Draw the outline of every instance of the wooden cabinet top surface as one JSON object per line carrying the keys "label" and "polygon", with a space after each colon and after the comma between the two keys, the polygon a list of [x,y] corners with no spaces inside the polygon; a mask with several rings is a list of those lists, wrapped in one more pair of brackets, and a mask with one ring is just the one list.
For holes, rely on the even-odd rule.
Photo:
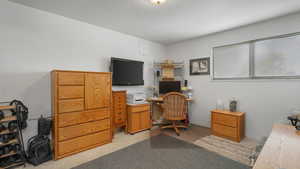
{"label": "wooden cabinet top surface", "polygon": [[237,116],[242,116],[246,113],[244,112],[231,112],[227,110],[220,110],[216,109],[211,111],[213,113],[219,113],[228,115]]}
{"label": "wooden cabinet top surface", "polygon": [[93,73],[108,74],[113,74],[110,72],[102,72],[88,71],[80,71],[66,70],[53,70],[50,72],[67,72],[82,73]]}
{"label": "wooden cabinet top surface", "polygon": [[281,169],[279,168],[286,169],[299,169],[300,167],[299,156],[300,158],[300,131],[296,131],[294,127],[290,125],[279,124],[275,124],[270,135],[263,148],[257,160],[253,169],[272,169],[276,168]]}

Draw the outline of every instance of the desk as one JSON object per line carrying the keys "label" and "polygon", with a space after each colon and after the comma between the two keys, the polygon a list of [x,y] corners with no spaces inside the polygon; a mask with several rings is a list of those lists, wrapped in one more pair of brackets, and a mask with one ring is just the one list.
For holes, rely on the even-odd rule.
{"label": "desk", "polygon": [[[147,101],[152,102],[157,102],[155,103],[159,102],[157,103],[163,102],[163,98],[161,97],[154,97],[156,98],[151,98],[147,99]],[[185,99],[189,102],[193,101],[193,99],[189,98]]]}
{"label": "desk", "polygon": [[293,126],[280,124],[273,125],[272,131],[263,148],[255,164],[253,169],[299,169],[300,167],[299,156],[300,158],[300,132],[296,130]]}
{"label": "desk", "polygon": [[[161,109],[161,105],[163,102],[163,98],[161,97],[152,97],[154,98],[150,98],[146,100],[151,103],[151,118],[153,122],[153,118],[152,118],[153,116],[154,104],[158,105]],[[193,101],[193,99],[189,98],[186,99],[188,104],[187,107],[187,120],[185,122],[186,125],[189,125],[189,113],[188,115],[189,109],[189,103]]]}

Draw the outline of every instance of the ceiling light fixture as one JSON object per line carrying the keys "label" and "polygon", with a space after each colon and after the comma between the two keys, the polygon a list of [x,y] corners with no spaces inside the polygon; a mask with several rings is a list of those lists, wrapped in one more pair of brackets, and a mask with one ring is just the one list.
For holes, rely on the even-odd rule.
{"label": "ceiling light fixture", "polygon": [[166,0],[150,0],[152,4],[156,5],[160,5],[166,2]]}

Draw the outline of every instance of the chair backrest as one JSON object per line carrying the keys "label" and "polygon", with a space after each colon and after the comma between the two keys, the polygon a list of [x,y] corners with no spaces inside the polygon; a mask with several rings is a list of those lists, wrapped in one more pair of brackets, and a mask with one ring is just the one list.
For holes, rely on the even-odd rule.
{"label": "chair backrest", "polygon": [[187,108],[187,102],[186,98],[183,94],[176,92],[170,92],[163,96],[163,117],[167,119],[174,120],[181,120],[186,118]]}

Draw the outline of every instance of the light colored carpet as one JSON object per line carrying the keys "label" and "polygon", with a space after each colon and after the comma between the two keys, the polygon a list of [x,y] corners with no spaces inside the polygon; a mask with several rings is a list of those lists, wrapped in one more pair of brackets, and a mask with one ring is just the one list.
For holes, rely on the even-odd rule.
{"label": "light colored carpet", "polygon": [[254,151],[257,144],[255,141],[246,138],[239,143],[235,142],[222,138],[215,136],[212,135],[201,138],[193,143],[208,150],[216,153],[236,161],[238,161],[246,165],[251,166],[252,166],[252,162],[249,158],[249,157]]}

